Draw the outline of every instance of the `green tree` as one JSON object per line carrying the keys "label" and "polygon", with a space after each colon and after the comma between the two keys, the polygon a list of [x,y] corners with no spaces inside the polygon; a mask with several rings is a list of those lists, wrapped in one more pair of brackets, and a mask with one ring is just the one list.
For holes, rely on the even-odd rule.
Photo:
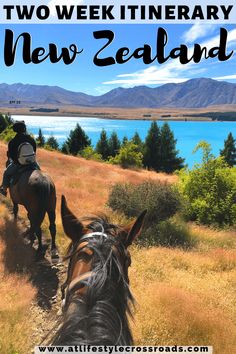
{"label": "green tree", "polygon": [[170,128],[169,124],[165,122],[161,128],[160,137],[161,144],[160,142],[160,170],[167,173],[171,173],[184,167],[183,162],[184,164],[184,159],[178,156],[179,151],[177,150],[176,149],[176,144],[177,140],[174,137],[174,135]]}
{"label": "green tree", "polygon": [[69,136],[64,144],[63,144],[62,148],[62,152],[65,153],[69,154],[76,155],[86,147],[91,145],[91,141],[85,132],[78,123],[77,124],[74,130],[71,130]]}
{"label": "green tree", "polygon": [[53,135],[49,137],[46,142],[44,147],[50,149],[55,150],[59,150],[59,146],[58,142],[54,136]]}
{"label": "green tree", "polygon": [[118,137],[117,133],[114,131],[113,131],[110,137],[108,142],[109,148],[109,156],[113,156],[112,157],[116,156],[119,152],[121,145],[121,144]]}
{"label": "green tree", "polygon": [[96,146],[96,152],[101,155],[103,160],[107,160],[109,156],[109,145],[106,131],[103,128],[100,135],[100,138],[97,143]]}
{"label": "green tree", "polygon": [[224,146],[223,150],[220,151],[220,155],[224,158],[228,165],[232,167],[235,165],[236,165],[236,141],[233,137],[232,133],[230,132],[228,135],[227,139],[224,142]]}
{"label": "green tree", "polygon": [[2,115],[4,114],[0,114],[0,134],[7,128],[11,126],[13,123],[13,121],[10,115],[8,114]]}
{"label": "green tree", "polygon": [[144,145],[138,133],[139,132],[135,132],[135,133],[132,139],[131,140],[138,148],[141,153],[144,153]]}
{"label": "green tree", "polygon": [[80,156],[88,160],[102,161],[102,156],[94,150],[92,146],[87,146],[87,147],[83,149],[80,153]]}
{"label": "green tree", "polygon": [[61,151],[63,154],[68,154],[66,155],[70,154],[69,147],[67,143],[68,142],[65,142],[62,144]]}
{"label": "green tree", "polygon": [[203,156],[202,163],[194,166],[192,170],[181,170],[179,173],[179,189],[182,194],[183,204],[185,216],[189,220],[195,220],[201,223],[211,225],[216,225],[220,226],[225,225],[234,225],[236,222],[236,206],[235,202],[236,198],[236,167],[229,167],[223,158],[221,157],[216,158],[212,155],[209,144],[205,142],[201,142],[194,151],[203,150]]}
{"label": "green tree", "polygon": [[128,142],[128,143],[120,148],[120,150],[118,154],[114,157],[109,159],[109,162],[113,164],[117,164],[122,166],[124,168],[141,168],[142,166],[143,155],[142,153],[138,151],[138,147],[133,143],[132,142]]}
{"label": "green tree", "polygon": [[127,137],[128,136],[124,136],[122,140],[122,144],[120,145],[125,146],[129,141]]}
{"label": "green tree", "polygon": [[8,123],[4,115],[0,114],[0,133],[1,133],[8,127]]}
{"label": "green tree", "polygon": [[155,171],[159,171],[160,169],[160,131],[158,126],[156,122],[154,121],[153,121],[146,137],[144,147],[144,166],[148,168],[149,169],[154,169]]}
{"label": "green tree", "polygon": [[13,124],[14,121],[13,120],[10,114],[9,113],[4,115],[6,122],[7,120],[7,125],[9,126]]}
{"label": "green tree", "polygon": [[36,142],[39,147],[43,147],[45,144],[45,137],[43,135],[41,128],[39,128],[38,135],[37,139],[36,137]]}

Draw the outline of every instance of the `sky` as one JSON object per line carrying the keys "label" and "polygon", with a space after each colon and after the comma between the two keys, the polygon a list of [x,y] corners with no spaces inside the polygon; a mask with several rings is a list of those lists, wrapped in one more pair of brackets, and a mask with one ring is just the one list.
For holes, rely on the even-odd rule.
{"label": "sky", "polygon": [[[98,67],[93,63],[93,59],[98,50],[105,44],[107,40],[94,38],[93,32],[106,29],[114,32],[115,38],[111,45],[105,49],[101,56],[115,56],[117,50],[122,47],[127,47],[132,51],[147,44],[152,47],[153,55],[156,54],[157,29],[162,26],[168,34],[168,42],[166,52],[182,44],[187,44],[191,54],[191,49],[196,42],[209,48],[218,44],[220,27],[228,29],[228,52],[236,49],[236,25],[204,24],[196,22],[193,24],[105,24],[0,24],[0,83],[6,83],[10,84],[20,82],[26,84],[53,85],[59,86],[69,90],[95,95],[101,95],[117,87],[131,87],[141,85],[153,87],[172,82],[177,83],[185,81],[192,78],[205,77],[232,82],[236,82],[236,53],[227,62],[220,62],[216,59],[202,60],[199,64],[190,63],[186,65],[180,64],[178,59],[170,59],[164,64],[153,63],[148,65],[143,63],[142,59],[132,59],[126,63],[102,67]],[[49,59],[40,64],[24,64],[22,57],[22,40],[18,42],[14,65],[7,67],[4,62],[4,42],[6,29],[11,29],[14,33],[15,40],[21,33],[26,32],[30,33],[32,40],[32,49],[43,46],[48,53],[49,43],[56,43],[59,52],[62,47],[68,47],[72,44],[76,44],[79,50],[84,49],[72,64],[66,65],[61,61],[53,65]],[[70,0],[70,4],[81,3],[83,1]],[[60,0],[50,0],[49,5],[56,1],[60,3]]]}

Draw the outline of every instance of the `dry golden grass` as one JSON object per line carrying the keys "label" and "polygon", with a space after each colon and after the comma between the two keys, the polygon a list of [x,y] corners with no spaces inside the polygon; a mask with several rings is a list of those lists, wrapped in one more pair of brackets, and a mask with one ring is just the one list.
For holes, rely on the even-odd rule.
{"label": "dry golden grass", "polygon": [[236,229],[228,230],[229,231],[223,230],[212,229],[205,226],[193,224],[190,224],[190,229],[194,237],[195,235],[199,241],[199,243],[198,248],[204,251],[207,251],[208,249],[215,248],[220,248],[227,249],[236,248]]}
{"label": "dry golden grass", "polygon": [[[147,179],[158,180],[173,182],[177,180],[177,176],[171,176],[143,170],[137,171],[125,170],[118,167],[94,161],[89,161],[84,159],[71,156],[66,156],[57,152],[50,152],[39,148],[38,155],[38,159],[43,171],[45,171],[52,177],[56,184],[58,201],[57,205],[58,217],[60,208],[60,198],[63,193],[65,195],[71,208],[76,211],[77,215],[83,215],[104,211],[111,185],[117,182],[126,182],[139,183]],[[0,172],[3,171],[5,162],[4,156],[6,156],[6,145],[0,142]]]}
{"label": "dry golden grass", "polygon": [[235,321],[236,315],[235,299],[236,281],[236,251],[213,251],[209,253],[190,252],[161,248],[141,249],[133,248],[132,257],[132,265],[130,275],[133,291],[137,301],[137,308],[134,322],[132,326],[135,337],[135,342],[142,345],[214,345],[214,353],[223,354],[230,354],[236,351],[236,325]]}
{"label": "dry golden grass", "polygon": [[[29,262],[28,254],[20,253],[23,251],[22,247],[19,249],[20,242],[14,243],[13,239],[19,237],[16,227],[12,222],[7,219],[7,212],[3,204],[0,204],[0,233],[1,237],[0,242],[0,334],[0,353],[9,354],[17,353],[28,354],[30,349],[29,344],[27,341],[31,334],[32,321],[29,317],[29,309],[35,296],[36,292],[32,285],[24,274],[19,275],[15,272],[19,270],[17,264],[23,266],[22,262]],[[7,244],[2,240],[6,237],[11,237],[10,248],[8,241]]]}
{"label": "dry golden grass", "polygon": [[[135,316],[135,321],[132,325],[136,345],[148,345],[213,345],[215,354],[231,354],[235,352],[236,325],[235,321],[236,317],[235,295],[236,285],[236,235],[234,230],[228,231],[217,231],[192,224],[190,228],[191,232],[198,241],[197,246],[190,251],[178,249],[156,248],[145,249],[132,246],[132,266],[130,270],[130,278],[133,291],[137,301]],[[177,181],[175,176],[167,176],[145,171],[133,171],[123,170],[118,167],[68,156],[57,153],[39,150],[39,160],[44,170],[50,174],[56,183],[58,199],[62,193],[66,195],[70,207],[79,217],[100,211],[109,212],[105,205],[111,185],[117,182],[127,181],[138,183],[146,179],[159,179],[171,182]],[[58,203],[57,210],[58,241],[61,249],[66,248],[59,214],[60,203]],[[20,342],[24,336],[27,342],[27,329],[17,331]],[[0,157],[6,152],[6,146],[0,143]],[[120,220],[120,215],[112,215],[116,221]],[[43,227],[46,234],[47,223],[45,222]],[[0,169],[4,167],[2,158],[0,164]],[[28,286],[25,280],[21,280],[24,286]],[[3,211],[0,203],[0,217]],[[4,284],[12,284],[4,280]],[[0,288],[0,294],[5,291]],[[33,297],[33,291],[30,287],[31,293]],[[14,295],[14,285],[12,291]]]}

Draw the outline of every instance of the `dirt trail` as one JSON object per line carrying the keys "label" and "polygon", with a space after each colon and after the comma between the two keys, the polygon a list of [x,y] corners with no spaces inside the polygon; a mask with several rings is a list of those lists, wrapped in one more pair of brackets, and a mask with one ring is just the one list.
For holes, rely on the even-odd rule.
{"label": "dirt trail", "polygon": [[[43,239],[45,255],[42,259],[38,259],[36,250],[37,244],[37,240],[33,247],[29,244],[27,237],[28,223],[20,217],[16,224],[13,219],[11,207],[8,206],[9,214],[5,221],[5,233],[2,238],[5,244],[5,248],[3,256],[4,267],[7,273],[14,274],[21,274],[28,277],[29,281],[36,290],[36,296],[34,301],[31,306],[29,316],[33,323],[32,332],[32,336],[29,340],[33,351],[34,345],[40,345],[42,341],[47,343],[52,333],[51,330],[55,325],[59,317],[61,310],[61,296],[60,285],[64,282],[67,268],[65,264],[60,262],[56,264],[51,263],[50,251],[50,245],[48,241]],[[43,341],[44,337],[50,332],[50,335]]]}

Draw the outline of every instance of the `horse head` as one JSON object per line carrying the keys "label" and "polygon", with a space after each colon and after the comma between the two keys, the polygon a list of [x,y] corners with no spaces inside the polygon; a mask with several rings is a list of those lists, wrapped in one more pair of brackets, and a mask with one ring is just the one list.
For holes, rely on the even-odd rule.
{"label": "horse head", "polygon": [[[137,218],[135,222],[125,227],[121,227],[117,225],[110,223],[107,217],[103,215],[87,219],[82,221],[77,218],[68,207],[65,197],[63,195],[61,206],[61,213],[63,226],[65,233],[71,240],[67,256],[69,263],[66,281],[62,287],[62,296],[64,300],[64,305],[63,310],[67,322],[70,321],[71,308],[74,309],[75,302],[80,307],[80,311],[72,311],[73,323],[77,312],[80,329],[80,333],[75,329],[73,334],[70,333],[74,339],[74,343],[81,343],[82,338],[86,337],[86,343],[97,345],[116,344],[124,345],[132,342],[132,337],[127,320],[126,313],[132,314],[129,305],[133,302],[133,298],[129,288],[128,268],[131,264],[131,259],[129,248],[141,230],[146,212],[146,210]],[[53,343],[67,343],[63,334],[63,325],[59,336],[62,338]],[[72,325],[64,326],[64,334],[69,335],[68,329],[70,332]],[[83,333],[82,337],[83,327],[86,328],[88,333]],[[88,335],[92,327],[93,336]],[[76,330],[78,335],[76,340]],[[96,337],[96,332],[99,333]]]}

